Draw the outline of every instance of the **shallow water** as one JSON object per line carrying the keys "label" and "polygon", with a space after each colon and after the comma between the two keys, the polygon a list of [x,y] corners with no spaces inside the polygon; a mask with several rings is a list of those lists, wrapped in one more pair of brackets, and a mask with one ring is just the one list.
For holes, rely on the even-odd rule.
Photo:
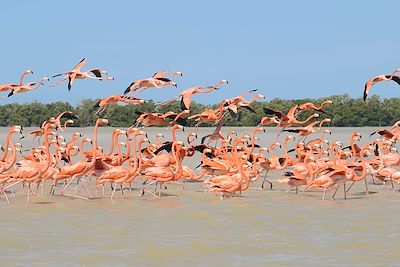
{"label": "shallow water", "polygon": [[[274,191],[249,189],[239,197],[223,199],[205,192],[200,183],[186,183],[183,192],[178,185],[168,185],[167,194],[158,200],[147,194],[143,197],[138,197],[138,190],[127,192],[124,200],[118,190],[114,200],[95,198],[87,201],[58,196],[33,196],[30,203],[25,202],[26,197],[21,192],[11,197],[11,205],[0,202],[1,215],[0,224],[0,266],[25,265],[33,266],[56,265],[61,266],[82,265],[86,266],[97,265],[139,266],[158,265],[186,266],[190,265],[243,266],[277,266],[333,266],[357,265],[362,266],[397,266],[400,259],[399,235],[397,229],[400,219],[397,214],[400,203],[400,194],[385,188],[379,192],[380,186],[369,184],[370,194],[365,196],[363,184],[352,189],[347,200],[343,200],[343,192],[339,189],[336,200],[321,200],[322,192],[286,193],[283,187],[274,182]],[[372,128],[342,129],[335,128],[331,137],[340,140],[346,145],[352,131],[357,130],[367,137]],[[107,151],[112,128],[99,128],[99,142]],[[265,146],[275,140],[276,130],[267,128],[267,133],[260,133],[260,143]],[[153,142],[155,133],[166,132],[165,128],[148,129],[149,137]],[[91,136],[91,129],[73,129],[64,135],[69,138],[73,130],[78,130],[86,135]],[[23,140],[24,149],[32,147],[31,141],[27,138]],[[211,129],[198,129],[199,139]],[[198,160],[185,160],[186,165],[195,166]],[[183,136],[180,132],[177,139],[185,140],[184,135],[194,129],[187,129]],[[0,140],[4,140],[6,129],[1,129]],[[260,180],[251,186],[259,187]],[[242,128],[240,133],[250,130]],[[271,179],[278,179],[275,173]],[[45,192],[50,190],[47,184]]]}

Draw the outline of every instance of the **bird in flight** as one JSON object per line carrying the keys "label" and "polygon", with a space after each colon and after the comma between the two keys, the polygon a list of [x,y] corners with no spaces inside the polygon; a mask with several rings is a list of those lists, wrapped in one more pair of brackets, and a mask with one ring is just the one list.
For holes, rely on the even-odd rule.
{"label": "bird in flight", "polygon": [[68,90],[70,91],[72,87],[73,82],[78,79],[93,79],[102,81],[103,80],[114,80],[114,78],[112,77],[106,77],[107,73],[107,72],[98,68],[92,69],[90,69],[86,71],[81,71],[82,67],[88,63],[84,57],[72,70],[57,74],[51,77],[53,78],[58,77],[64,75],[63,79],[52,85],[50,86],[53,87],[57,86],[67,81],[68,79]]}

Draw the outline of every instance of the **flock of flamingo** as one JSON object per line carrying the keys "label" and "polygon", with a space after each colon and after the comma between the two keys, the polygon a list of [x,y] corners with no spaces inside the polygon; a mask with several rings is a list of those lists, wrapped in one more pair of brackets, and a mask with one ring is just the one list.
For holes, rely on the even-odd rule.
{"label": "flock of flamingo", "polygon": [[[151,113],[140,113],[135,124],[125,130],[117,129],[112,131],[110,151],[105,152],[98,143],[97,134],[100,126],[108,124],[108,120],[101,117],[108,104],[118,102],[130,105],[139,105],[145,102],[137,96],[149,88],[162,89],[167,86],[176,86],[174,76],[182,76],[181,72],[174,72],[167,79],[168,71],[156,72],[152,77],[134,81],[128,86],[123,95],[114,95],[100,100],[96,105],[98,118],[95,123],[92,139],[75,132],[67,141],[61,133],[78,118],[71,112],[66,111],[45,121],[38,130],[29,133],[34,139],[38,139],[39,145],[29,150],[22,150],[21,144],[15,141],[14,134],[22,134],[22,127],[18,125],[10,127],[0,161],[0,196],[9,204],[9,194],[15,194],[17,188],[22,188],[22,193],[26,194],[28,203],[32,194],[43,195],[46,182],[51,185],[48,195],[55,194],[84,199],[94,198],[91,181],[95,181],[95,193],[106,197],[105,187],[110,185],[112,192],[109,197],[113,198],[117,189],[124,197],[124,191],[129,190],[136,184],[141,196],[147,193],[155,197],[161,197],[171,182],[183,185],[185,181],[201,181],[205,190],[222,197],[232,197],[249,189],[251,185],[260,180],[260,185],[253,187],[262,190],[273,189],[273,181],[285,184],[287,191],[303,192],[323,188],[323,200],[328,190],[333,191],[332,200],[339,187],[343,187],[344,199],[354,183],[362,182],[368,195],[368,176],[374,182],[393,187],[395,182],[400,183],[400,171],[396,170],[400,163],[400,157],[394,146],[400,138],[400,121],[394,124],[390,130],[379,129],[370,135],[377,134],[381,137],[365,144],[360,143],[361,135],[355,131],[349,138],[349,146],[344,147],[341,141],[329,142],[323,137],[331,131],[322,127],[331,119],[318,120],[320,112],[326,113],[324,106],[334,104],[329,99],[320,104],[308,103],[293,106],[287,113],[264,107],[265,116],[256,127],[246,134],[238,136],[233,130],[224,135],[222,131],[224,120],[228,115],[237,118],[238,109],[244,108],[252,112],[256,112],[251,106],[252,102],[265,97],[253,89],[235,97],[222,100],[215,109],[207,109],[198,114],[192,114],[190,108],[191,98],[196,94],[210,94],[229,82],[224,79],[209,87],[195,86],[182,91],[175,97],[158,105],[164,105],[180,98],[181,112]],[[57,86],[68,81],[68,91],[77,79],[113,80],[105,71],[97,68],[84,71],[80,69],[87,63],[84,58],[72,70],[51,76],[63,78],[50,86]],[[9,92],[8,97],[40,88],[49,79],[45,77],[38,81],[24,83],[25,76],[34,73],[28,69],[21,76],[18,84],[0,84],[0,91]],[[203,123],[213,123],[215,130],[198,141],[196,132],[187,133],[186,140],[178,140],[176,132],[181,131],[188,125],[188,120],[194,120],[197,126]],[[266,131],[265,125],[275,125],[281,129],[275,141],[268,148],[257,145],[258,136]],[[151,126],[170,126],[172,140],[163,140],[163,134],[157,134],[152,144],[144,129]],[[374,83],[391,80],[400,84],[400,77],[395,75],[400,69],[396,69],[393,73],[374,77],[365,84],[364,101]],[[200,161],[195,169],[183,165],[183,159],[194,157],[197,152]],[[308,109],[317,112],[302,121],[298,116]],[[284,152],[278,155],[273,151],[280,146],[279,138],[283,138]],[[279,172],[280,179],[270,180],[270,171]],[[306,138],[315,133],[319,136],[306,142]],[[282,132],[297,134],[297,138],[291,135],[281,136]],[[23,151],[31,153],[22,155]]]}

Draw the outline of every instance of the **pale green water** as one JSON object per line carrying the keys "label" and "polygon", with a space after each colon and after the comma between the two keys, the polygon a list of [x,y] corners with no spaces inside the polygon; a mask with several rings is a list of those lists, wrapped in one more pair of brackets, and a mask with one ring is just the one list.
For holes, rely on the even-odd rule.
{"label": "pale green water", "polygon": [[[361,184],[351,191],[348,200],[342,200],[342,192],[338,191],[338,199],[321,201],[322,192],[286,193],[281,186],[272,191],[248,190],[239,197],[222,200],[204,191],[200,183],[187,184],[184,192],[175,185],[168,185],[167,195],[158,200],[148,195],[139,199],[137,191],[127,192],[124,200],[118,191],[115,199],[95,199],[87,201],[58,196],[50,197],[33,197],[31,203],[25,203],[25,196],[19,193],[11,199],[11,205],[0,202],[1,215],[0,222],[0,266],[18,265],[39,266],[53,265],[64,266],[78,265],[89,266],[95,265],[138,266],[200,266],[278,266],[398,266],[400,257],[399,235],[397,229],[400,222],[400,217],[397,213],[400,205],[400,194],[384,188],[381,192],[366,196],[361,193],[364,188]],[[333,129],[334,137],[347,144],[349,135],[353,129]],[[110,128],[100,128],[100,144],[106,148],[109,141]],[[275,135],[261,133],[261,142],[268,144],[275,139]],[[152,140],[155,133],[166,129],[150,129],[149,136]],[[366,136],[372,129],[356,129]],[[199,138],[210,129],[199,129]],[[376,192],[380,186],[370,185],[370,190]],[[90,129],[79,129],[83,133],[91,133]],[[194,165],[198,162],[184,161],[188,165]],[[52,202],[39,204],[38,200]],[[184,140],[180,134],[177,139]],[[4,140],[4,131],[0,140]]]}

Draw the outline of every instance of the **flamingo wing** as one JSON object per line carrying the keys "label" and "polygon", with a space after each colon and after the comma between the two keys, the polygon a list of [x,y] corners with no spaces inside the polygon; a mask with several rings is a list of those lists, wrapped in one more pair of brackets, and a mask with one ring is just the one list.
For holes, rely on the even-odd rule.
{"label": "flamingo wing", "polygon": [[85,58],[84,58],[75,66],[74,66],[73,70],[75,71],[79,71],[87,62]]}
{"label": "flamingo wing", "polygon": [[169,71],[165,70],[163,71],[157,72],[153,74],[152,78],[161,78],[165,76],[168,72]]}

